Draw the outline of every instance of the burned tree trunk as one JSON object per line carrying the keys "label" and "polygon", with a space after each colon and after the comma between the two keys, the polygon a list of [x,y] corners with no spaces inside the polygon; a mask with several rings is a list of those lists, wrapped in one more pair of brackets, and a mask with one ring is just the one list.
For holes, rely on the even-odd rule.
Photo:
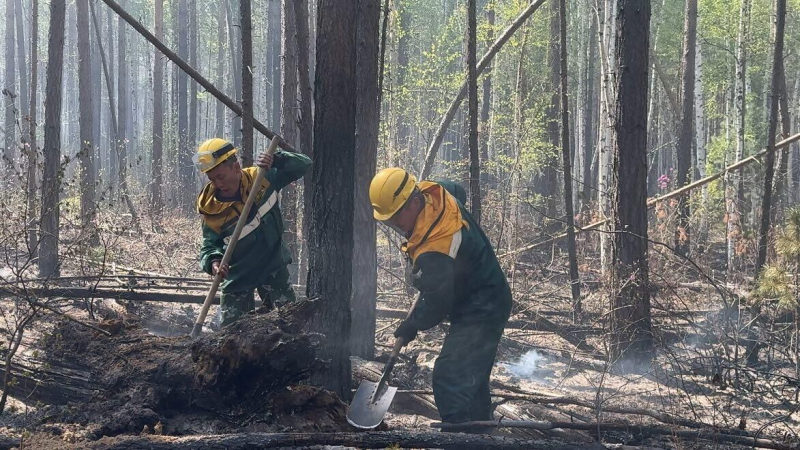
{"label": "burned tree trunk", "polygon": [[327,335],[322,350],[322,357],[331,360],[330,369],[316,378],[317,382],[339,394],[342,399],[350,398],[350,346],[348,342],[351,324],[350,305],[352,277],[354,197],[354,166],[356,95],[356,2],[340,2],[333,0],[321,0],[318,5],[317,59],[316,63],[314,137],[313,191],[309,223],[309,271],[306,294],[310,298],[322,297],[326,299],[315,324],[315,329]]}
{"label": "burned tree trunk", "polygon": [[59,198],[61,187],[62,170],[60,165],[61,145],[61,116],[62,94],[63,57],[65,30],[65,14],[66,6],[64,0],[53,0],[50,5],[50,17],[48,47],[48,55],[43,154],[44,158],[42,191],[41,234],[39,268],[40,277],[47,278],[58,275],[59,224]]}
{"label": "burned tree trunk", "polygon": [[652,339],[647,252],[648,246],[646,183],[647,169],[647,98],[650,7],[649,1],[618,0],[615,13],[617,24],[614,59],[617,73],[611,107],[613,120],[611,138],[614,170],[613,174],[612,209],[613,232],[612,261],[611,341],[610,345],[612,361],[622,370],[632,370],[650,362],[654,352]]}

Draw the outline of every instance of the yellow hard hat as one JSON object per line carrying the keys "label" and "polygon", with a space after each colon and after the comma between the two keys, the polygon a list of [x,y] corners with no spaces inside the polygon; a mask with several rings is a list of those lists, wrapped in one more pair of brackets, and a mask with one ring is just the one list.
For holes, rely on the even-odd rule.
{"label": "yellow hard hat", "polygon": [[397,211],[401,209],[411,195],[416,185],[416,178],[408,172],[400,168],[388,168],[382,170],[375,175],[371,181],[369,193],[375,219],[382,221],[389,220]]}
{"label": "yellow hard hat", "polygon": [[193,158],[194,163],[202,173],[206,173],[236,153],[237,149],[229,142],[220,138],[213,138],[206,141],[199,146],[197,152]]}

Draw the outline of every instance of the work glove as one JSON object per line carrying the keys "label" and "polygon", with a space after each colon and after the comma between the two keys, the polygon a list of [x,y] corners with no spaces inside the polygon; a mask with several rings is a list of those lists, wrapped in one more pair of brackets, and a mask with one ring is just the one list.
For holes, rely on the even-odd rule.
{"label": "work glove", "polygon": [[397,329],[394,334],[395,338],[402,338],[404,342],[404,345],[407,344],[415,339],[418,331],[416,327],[407,320],[403,320]]}

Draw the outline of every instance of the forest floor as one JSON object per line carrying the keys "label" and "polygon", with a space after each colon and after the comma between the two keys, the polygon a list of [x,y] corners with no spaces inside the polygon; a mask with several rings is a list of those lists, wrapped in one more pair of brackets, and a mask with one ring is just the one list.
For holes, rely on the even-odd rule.
{"label": "forest floor", "polygon": [[[499,428],[495,435],[559,441],[578,445],[599,442],[653,448],[734,448],[733,443],[713,436],[736,434],[768,441],[774,449],[800,446],[800,387],[793,346],[794,318],[774,312],[762,331],[762,360],[750,368],[743,363],[744,347],[739,344],[748,320],[737,285],[717,279],[719,271],[700,272],[692,263],[657,248],[651,256],[652,310],[658,355],[653,364],[628,374],[617,373],[608,361],[605,340],[609,325],[603,312],[608,296],[601,283],[595,254],[581,254],[584,321],[573,323],[565,256],[556,249],[552,254],[519,258],[512,264],[504,259],[515,295],[514,312],[503,338],[492,377],[496,419],[575,423],[591,430]],[[150,433],[179,436],[267,432],[353,432],[344,419],[346,405],[338,397],[307,384],[307,377],[322,367],[314,357],[315,337],[301,328],[314,306],[251,315],[235,326],[215,333],[216,306],[212,308],[204,337],[194,343],[186,337],[200,306],[194,304],[112,300],[54,299],[48,305],[54,312],[30,324],[14,359],[11,398],[0,420],[0,447],[10,447],[22,439],[24,448],[114,446],[109,437],[132,437]],[[114,225],[118,218],[104,217],[98,244],[86,252],[80,232],[66,228],[61,280],[49,280],[48,287],[111,289],[128,292],[188,294],[200,301],[210,281],[197,270],[196,256],[199,240],[196,221],[174,219],[136,232]],[[403,353],[393,381],[400,389],[382,427],[389,430],[428,431],[438,419],[430,390],[432,368],[447,329],[445,323],[421,334]],[[409,309],[412,296],[397,280],[398,257],[383,255],[379,290],[376,361],[353,360],[354,389],[363,377],[377,376],[390,349],[398,312]],[[9,340],[21,297],[0,297],[4,320],[3,337]],[[33,278],[32,269],[15,274],[7,246],[3,276],[8,293],[10,279]],[[719,250],[711,246],[693,261],[702,268],[719,265]],[[64,314],[108,332],[110,336],[64,318]],[[27,281],[23,288],[29,292],[40,285]]]}

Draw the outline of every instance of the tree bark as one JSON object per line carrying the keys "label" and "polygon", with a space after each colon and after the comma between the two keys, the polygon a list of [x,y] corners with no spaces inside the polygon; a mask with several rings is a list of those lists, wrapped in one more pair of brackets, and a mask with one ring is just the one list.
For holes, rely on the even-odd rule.
{"label": "tree bark", "polygon": [[114,148],[118,156],[118,168],[119,190],[123,199],[127,204],[128,198],[127,172],[128,168],[127,156],[130,139],[128,131],[129,118],[131,114],[130,99],[130,90],[129,67],[130,62],[127,55],[127,31],[124,22],[122,18],[118,18],[117,35],[118,39],[117,66],[118,73],[117,80],[117,121],[116,140]]}
{"label": "tree bark", "polygon": [[25,45],[25,36],[23,24],[23,17],[22,0],[16,0],[15,9],[15,19],[17,51],[17,62],[19,77],[19,90],[20,108],[21,116],[19,121],[22,129],[20,138],[24,150],[24,145],[28,142],[29,112],[30,103],[29,102],[29,83],[28,85]]}
{"label": "tree bark", "polygon": [[270,90],[271,96],[271,117],[273,129],[280,129],[281,107],[281,44],[282,46],[281,3],[277,0],[270,0],[269,5],[269,23],[270,41],[268,44],[271,64],[270,67],[272,77],[272,86]]}
{"label": "tree bark", "polygon": [[[114,73],[114,34],[113,11],[108,10],[106,18],[107,20],[107,36],[106,40],[108,51],[108,59],[107,64],[103,56],[103,63],[104,77],[106,81],[109,107],[109,116],[113,118],[109,122],[107,151],[109,156],[109,166],[108,171],[109,185],[109,189],[112,193],[118,186],[118,176],[119,170],[117,146],[117,114],[115,106],[115,85],[116,77],[111,77],[110,74]],[[99,28],[99,24],[95,23],[96,29],[96,35],[100,33]],[[94,2],[90,2],[90,10],[94,12]],[[98,45],[102,47],[102,41],[98,38]]]}
{"label": "tree bark", "polygon": [[581,193],[582,191],[581,211],[588,211],[591,202],[593,181],[592,176],[592,163],[597,153],[595,149],[595,128],[594,117],[596,113],[595,99],[596,95],[596,61],[597,39],[597,20],[591,12],[588,19],[590,24],[587,48],[587,65],[585,82],[585,105],[581,110],[581,119],[583,136],[582,140],[583,148],[581,152],[583,156],[583,167]]}
{"label": "tree bark", "polygon": [[[426,153],[424,165],[420,174],[419,179],[426,179],[431,173],[438,149],[442,142],[446,131],[456,114],[460,105],[467,93],[467,84],[465,80],[458,93],[449,106],[432,139]],[[478,76],[484,71],[492,59],[503,46],[519,28],[544,2],[544,0],[534,0],[500,35],[494,43],[487,51],[477,64],[476,72]]]}
{"label": "tree bark", "polygon": [[[281,101],[280,132],[283,138],[292,145],[296,147],[298,123],[296,114],[298,91],[298,79],[296,25],[296,20],[294,12],[294,0],[281,0],[281,59],[280,63],[281,73],[280,97]],[[296,184],[292,184],[283,189],[281,200],[281,208],[285,223],[284,240],[291,252],[293,260],[298,261],[298,246],[302,237],[297,231],[298,215],[297,192]]]}
{"label": "tree bark", "polygon": [[574,213],[572,189],[572,173],[569,134],[569,111],[568,90],[567,37],[566,0],[560,0],[558,4],[558,21],[560,64],[559,63],[560,80],[561,133],[561,145],[563,173],[565,206],[566,214],[570,280],[571,292],[573,304],[573,320],[576,324],[581,322],[582,308],[574,229]]}
{"label": "tree bark", "polygon": [[378,83],[378,47],[381,0],[358,0],[356,39],[356,83],[355,164],[353,278],[353,290],[351,302],[352,322],[350,337],[352,355],[365,359],[373,359],[375,351],[377,272],[376,225],[369,196],[369,186],[376,169],[376,163],[380,115]]}
{"label": "tree bark", "polygon": [[356,3],[331,0],[320,0],[318,6],[317,53],[315,87],[314,151],[312,208],[309,220],[309,272],[307,286],[308,298],[325,297],[315,328],[326,335],[320,356],[331,361],[330,368],[317,377],[317,382],[336,393],[345,401],[350,398],[350,346],[347,342],[350,335],[351,318],[350,303],[352,284],[355,154],[356,74]]}
{"label": "tree bark", "polygon": [[469,133],[469,153],[470,157],[469,174],[470,211],[475,221],[480,225],[481,217],[480,163],[480,157],[478,143],[478,98],[476,60],[477,23],[476,18],[476,0],[468,0],[467,17],[468,29],[466,70],[468,89]]}
{"label": "tree bark", "polygon": [[[742,0],[741,5],[738,42],[737,46],[736,69],[736,96],[735,100],[736,118],[736,150],[735,157],[736,161],[743,159],[745,143],[746,89],[747,49],[749,41],[749,33],[751,0]],[[743,177],[737,173],[732,173],[726,179],[726,207],[727,231],[726,235],[727,243],[727,268],[729,276],[735,268],[738,261],[736,245],[743,233],[743,223],[740,209],[743,201]]]}
{"label": "tree bark", "polygon": [[775,38],[772,67],[772,77],[770,90],[772,99],[770,103],[767,139],[767,147],[768,151],[765,160],[764,192],[763,193],[759,237],[758,254],[755,269],[755,277],[760,277],[762,269],[766,263],[767,257],[769,233],[771,224],[771,210],[773,206],[772,195],[776,153],[775,151],[778,120],[778,97],[780,93],[780,83],[783,53],[784,49],[784,35],[786,16],[786,0],[776,0],[775,31]]}
{"label": "tree bark", "polygon": [[59,239],[59,197],[63,172],[60,164],[62,87],[66,5],[64,0],[52,0],[50,4],[50,16],[48,46],[47,83],[46,92],[43,154],[44,158],[42,196],[40,253],[39,264],[39,276],[45,278],[57,276],[59,271],[58,257]]}
{"label": "tree bark", "polygon": [[[294,8],[297,54],[298,90],[299,114],[295,115],[299,137],[298,141],[299,145],[298,150],[313,159],[313,116],[312,112],[314,99],[309,69],[310,54],[308,8],[309,10],[308,0],[294,0]],[[312,201],[313,185],[310,177],[304,177],[303,197],[302,201],[298,201],[302,207],[298,206],[297,211],[299,216],[302,208],[302,221],[296,226],[298,261],[298,278],[302,280],[305,276],[308,264],[307,240],[305,238],[309,235],[308,228]]]}
{"label": "tree bark", "polygon": [[[190,155],[194,154],[194,148],[198,144],[197,140],[198,122],[198,103],[197,96],[198,90],[197,83],[192,79],[188,81],[189,85],[188,104],[188,118],[187,139]],[[188,23],[189,45],[188,63],[193,67],[198,67],[197,50],[197,37],[199,32],[197,22],[197,0],[188,0]],[[194,208],[196,177],[197,173],[193,164],[185,169],[188,176],[188,185],[192,187],[190,191],[185,191],[183,195],[187,197],[192,209]],[[248,160],[247,161],[248,154],[245,148],[242,153],[243,166],[247,166]],[[248,155],[252,158],[252,152]],[[244,112],[244,103],[242,106]]]}
{"label": "tree bark", "polygon": [[559,5],[558,1],[550,1],[549,38],[547,52],[549,75],[547,83],[547,89],[550,93],[550,101],[545,113],[547,125],[547,139],[550,146],[543,156],[541,186],[540,191],[544,199],[546,217],[543,217],[543,223],[547,224],[546,229],[551,230],[559,225],[552,219],[558,216],[557,203],[559,192],[558,181],[557,160],[556,156],[560,145],[559,127],[560,103],[559,93],[560,79],[560,67]]}
{"label": "tree bark", "polygon": [[14,20],[15,0],[6,0],[5,15],[5,68],[3,92],[2,93],[5,112],[5,119],[4,123],[5,131],[5,136],[3,156],[3,162],[6,169],[6,177],[9,178],[13,176],[14,168],[16,141],[16,113],[15,98],[18,94],[16,90],[16,85],[15,81],[16,77],[14,43]]}
{"label": "tree bark", "polygon": [[[701,41],[696,38],[695,81],[695,94],[694,98],[695,106],[695,137],[696,159],[696,172],[698,180],[706,177],[706,173],[707,155],[706,142],[707,131],[704,94],[702,50]],[[709,196],[707,187],[703,187],[701,194],[702,215],[700,220],[699,235],[700,242],[707,242],[708,234],[708,208]],[[705,244],[699,244],[705,247]]]}
{"label": "tree bark", "polygon": [[[681,94],[681,125],[676,149],[677,159],[677,187],[683,187],[689,182],[692,163],[693,124],[694,120],[695,62],[697,27],[697,0],[686,0],[685,5],[684,39],[683,44],[683,56],[681,66],[682,85]],[[675,234],[675,249],[684,256],[688,255],[690,242],[689,231],[689,219],[690,215],[689,198],[681,197],[678,206],[678,222]]]}
{"label": "tree bark", "polygon": [[254,146],[253,125],[254,116],[253,109],[253,57],[251,0],[239,0],[241,43],[241,55],[242,61],[241,65],[242,95],[242,153],[241,158],[243,167],[249,167],[253,165]]}
{"label": "tree bark", "polygon": [[95,214],[95,185],[93,159],[95,145],[93,141],[93,114],[92,93],[91,54],[89,34],[90,33],[88,0],[76,0],[77,12],[77,34],[79,61],[78,73],[79,95],[79,118],[81,154],[79,159],[81,166],[81,222],[85,227],[92,222]]}
{"label": "tree bark", "polygon": [[[492,96],[492,64],[490,63],[486,69],[484,74],[482,88],[482,97],[479,140],[480,140],[480,159],[483,161],[489,161],[489,149],[490,125],[491,127],[490,119]],[[486,9],[487,31],[487,39],[486,44],[488,49],[494,38],[495,16],[495,7],[494,2],[487,2]],[[484,172],[481,176],[486,180],[486,175]]]}
{"label": "tree bark", "polygon": [[[153,212],[155,217],[159,217],[163,209],[163,143],[163,88],[164,78],[163,71],[164,65],[163,56],[158,50],[154,48],[153,122],[152,138],[153,142],[152,159],[152,174],[151,195]],[[154,23],[156,38],[160,40],[164,39],[163,20],[163,8],[164,0],[155,0]]]}
{"label": "tree bark", "polygon": [[[216,83],[220,88],[224,88],[225,66],[225,38],[226,34],[225,21],[225,4],[227,0],[218,0],[217,21],[217,52]],[[219,138],[224,138],[224,130],[225,112],[223,102],[216,102],[216,109],[215,136]],[[156,38],[163,41],[163,36],[159,38]]]}
{"label": "tree bark", "polygon": [[[184,71],[179,71],[177,75],[178,123],[177,131],[178,137],[178,169],[180,190],[185,194],[179,196],[179,203],[184,211],[189,211],[191,206],[189,193],[195,190],[191,184],[189,170],[195,170],[191,158],[192,152],[189,141],[188,92],[188,77]],[[184,60],[188,60],[188,0],[178,0],[178,14],[177,18],[178,30],[177,34],[178,42],[178,56]]]}
{"label": "tree bark", "polygon": [[616,11],[616,24],[614,60],[617,72],[614,84],[614,100],[611,106],[613,122],[611,137],[611,145],[613,152],[613,167],[612,218],[613,222],[612,271],[611,332],[610,353],[615,366],[624,371],[635,370],[650,363],[654,355],[650,308],[647,252],[648,244],[646,192],[647,160],[647,97],[650,7],[650,1],[618,0]]}
{"label": "tree bark", "polygon": [[[394,86],[406,86],[409,62],[409,46],[412,22],[412,16],[409,10],[409,5],[405,4],[400,4],[399,19],[398,29],[399,37],[397,45],[397,60],[396,64]],[[396,140],[394,146],[401,158],[406,158],[407,162],[413,164],[412,151],[409,140],[410,128],[408,122],[408,115],[406,109],[409,102],[403,102],[402,96],[395,93],[392,97],[395,119],[395,132]]]}
{"label": "tree bark", "polygon": [[36,137],[37,121],[38,63],[38,19],[39,13],[38,0],[32,0],[31,5],[31,78],[29,127],[30,143],[28,148],[27,167],[27,216],[28,224],[27,241],[29,254],[32,258],[38,254],[38,246],[36,203],[37,196],[38,146]]}
{"label": "tree bark", "polygon": [[[231,51],[232,73],[234,88],[234,98],[237,104],[241,103],[242,88],[241,69],[242,63],[241,46],[240,44],[241,40],[237,34],[237,30],[240,30],[240,25],[236,20],[237,15],[233,9],[233,5],[235,4],[235,0],[228,0],[227,5],[228,29],[229,40]],[[233,117],[232,125],[233,143],[237,148],[241,146],[241,138],[242,118],[240,114]],[[242,160],[247,158],[243,155],[239,155]],[[252,161],[252,154],[250,158]]]}

